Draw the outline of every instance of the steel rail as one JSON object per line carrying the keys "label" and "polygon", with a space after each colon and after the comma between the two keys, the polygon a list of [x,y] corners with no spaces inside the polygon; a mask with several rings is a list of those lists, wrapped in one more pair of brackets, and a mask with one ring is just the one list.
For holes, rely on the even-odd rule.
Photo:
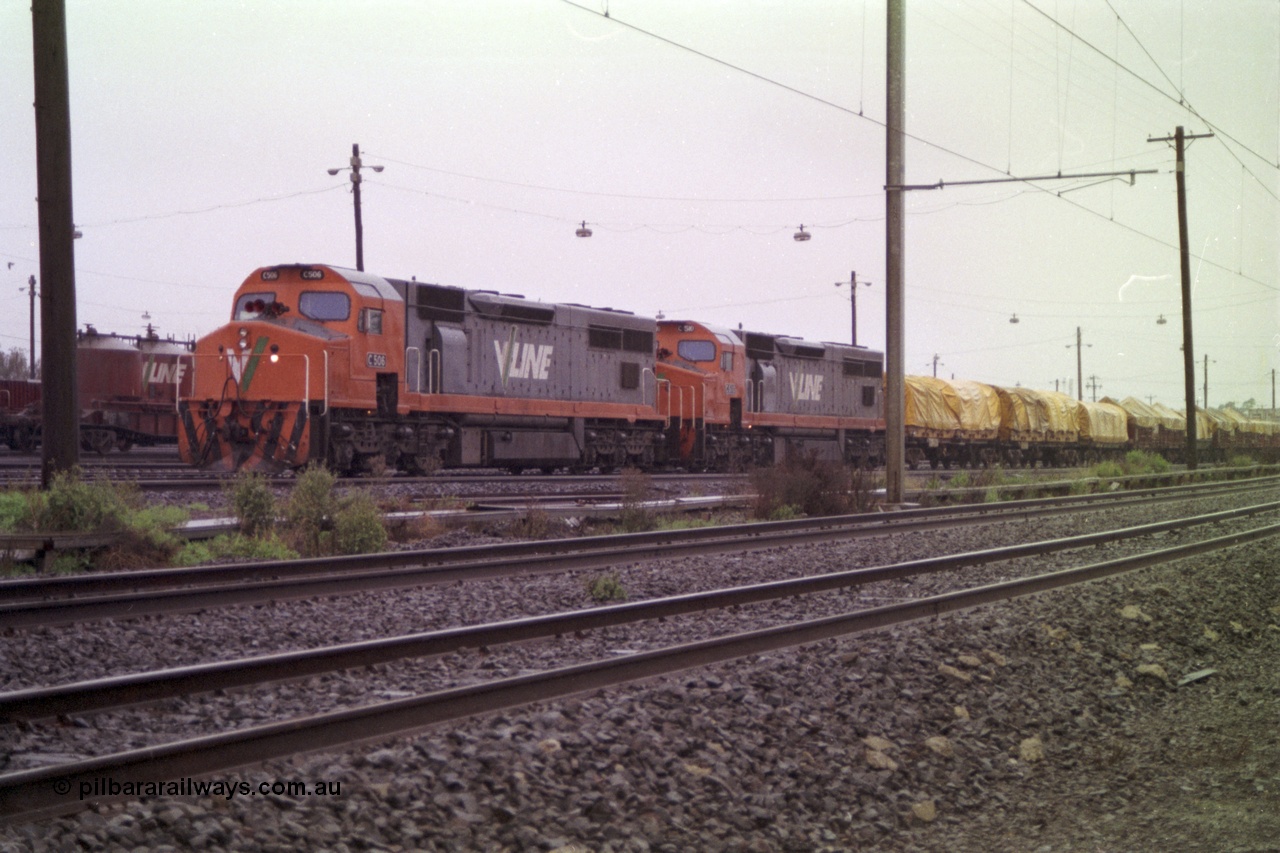
{"label": "steel rail", "polygon": [[[1179,500],[1206,494],[1204,485],[1140,489],[1133,492],[1033,499],[986,504],[962,505],[794,520],[532,542],[390,552],[378,554],[105,573],[93,573],[52,578],[32,577],[0,581],[0,601],[11,603],[34,599],[66,598],[122,591],[137,591],[206,584],[239,583],[360,571],[532,557],[597,550],[609,547],[631,547],[662,543],[720,539],[750,540],[781,533],[820,530],[854,532],[867,527],[873,535],[929,529],[924,521],[941,518],[952,524],[971,516],[985,516],[992,521],[1034,517],[1026,512],[1033,509],[1038,514],[1069,513],[1097,504],[1114,509],[1157,500]],[[1256,491],[1276,486],[1280,479],[1274,481],[1228,485],[1214,484],[1207,493]]]}
{"label": "steel rail", "polygon": [[37,719],[62,714],[85,713],[204,692],[293,679],[415,657],[439,655],[471,648],[489,647],[796,596],[855,587],[871,583],[1101,545],[1280,510],[1280,502],[1110,531],[791,579],[595,608],[275,654],[0,693],[0,721]]}
{"label": "steel rail", "polygon": [[[138,593],[24,601],[0,605],[0,629],[13,629],[182,612],[211,608],[420,586],[467,580],[483,580],[516,575],[523,576],[612,566],[618,563],[749,550],[830,540],[862,531],[863,535],[884,535],[885,529],[856,531],[841,522],[865,523],[866,516],[849,516],[836,519],[800,520],[798,529],[790,522],[722,528],[706,528],[680,532],[691,536],[663,537],[656,541],[641,534],[617,537],[603,547],[588,540],[558,540],[570,550],[532,552],[496,559],[427,565],[407,552],[361,557],[265,564],[276,567],[293,565],[328,566],[328,573],[244,583],[234,570],[223,577],[236,579],[234,584],[153,590]],[[922,519],[907,527],[895,527],[892,532],[940,525],[937,519]],[[401,560],[411,563],[408,567],[364,569],[368,566],[402,565]],[[14,581],[0,586],[0,597],[8,586],[20,587],[25,581]],[[112,577],[127,579],[147,573],[118,573]],[[49,584],[75,583],[79,578],[69,578]],[[521,543],[527,548],[547,543]],[[92,583],[95,576],[79,576]],[[194,572],[190,570],[153,570],[157,571]]]}
{"label": "steel rail", "polygon": [[[94,783],[104,778],[154,781],[189,778],[256,765],[283,756],[382,740],[461,718],[561,698],[749,656],[924,619],[1085,582],[1256,541],[1280,534],[1280,525],[1269,526],[1155,552],[845,614],[717,638],[355,708],[321,714],[51,766],[0,775],[0,818],[11,820],[40,813],[74,810],[80,807],[71,792],[94,791]],[[91,796],[90,803],[124,798]]]}

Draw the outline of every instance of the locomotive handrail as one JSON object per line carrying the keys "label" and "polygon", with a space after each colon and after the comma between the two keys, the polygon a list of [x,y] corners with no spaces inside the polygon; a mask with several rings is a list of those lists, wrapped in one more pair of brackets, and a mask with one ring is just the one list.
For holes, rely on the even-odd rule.
{"label": "locomotive handrail", "polygon": [[[707,384],[712,380],[712,376],[704,376],[703,380],[701,414],[701,420],[703,427],[701,432],[700,451],[703,459],[707,458],[706,457],[707,427],[707,403],[708,393]],[[691,404],[691,412],[693,407]]]}
{"label": "locomotive handrail", "polygon": [[[309,355],[302,353],[273,353],[268,358],[273,361],[283,357],[301,357],[304,362],[304,380],[303,395],[301,401],[303,409],[308,408],[310,392],[310,360]],[[197,385],[196,376],[198,363],[196,359],[201,357],[217,359],[228,363],[227,353],[214,353],[202,354],[193,353],[188,356],[182,356],[191,358],[192,375],[191,380],[192,395]],[[321,414],[327,413],[329,392],[328,379],[328,368],[329,354],[326,350],[324,354],[325,368],[323,410]],[[183,397],[178,386],[179,382],[175,379],[175,412],[179,410],[181,401],[195,399],[191,396]],[[241,378],[236,377],[237,384]]]}
{"label": "locomotive handrail", "polygon": [[[407,392],[417,393],[421,393],[422,356],[421,349],[415,346],[406,347],[405,354],[405,386]],[[417,366],[417,372],[412,374],[417,380],[416,387],[411,388],[409,385],[409,380],[411,373],[409,366],[411,354],[416,356]]]}
{"label": "locomotive handrail", "polygon": [[431,394],[440,393],[438,389],[438,379],[443,377],[437,375],[442,374],[441,361],[442,357],[439,348],[433,348],[428,351],[427,362],[427,381],[428,387],[426,393]]}
{"label": "locomotive handrail", "polygon": [[[304,381],[303,396],[301,402],[303,412],[308,408],[310,396],[310,360],[309,355],[302,353],[291,353],[283,354],[273,353],[270,359],[274,360],[279,357],[301,357],[304,362]],[[328,401],[328,372],[327,367],[328,353],[326,350],[325,355],[326,368],[325,373],[324,408],[320,415],[327,413]]]}

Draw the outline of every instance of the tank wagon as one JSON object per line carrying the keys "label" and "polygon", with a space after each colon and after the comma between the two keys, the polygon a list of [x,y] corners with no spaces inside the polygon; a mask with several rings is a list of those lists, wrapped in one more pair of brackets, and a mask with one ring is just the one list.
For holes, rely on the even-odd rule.
{"label": "tank wagon", "polygon": [[[144,336],[130,336],[99,332],[90,325],[77,333],[77,383],[81,449],[92,452],[127,451],[136,445],[145,446],[171,445],[177,442],[177,397],[188,390],[191,344],[162,337],[149,330]],[[0,439],[15,451],[32,451],[39,445],[42,433],[41,381],[5,380],[0,382]]]}

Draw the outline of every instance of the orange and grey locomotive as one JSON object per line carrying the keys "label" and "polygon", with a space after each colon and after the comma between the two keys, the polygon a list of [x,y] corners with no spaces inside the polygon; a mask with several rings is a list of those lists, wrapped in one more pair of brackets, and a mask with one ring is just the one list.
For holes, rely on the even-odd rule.
{"label": "orange and grey locomotive", "polygon": [[880,391],[881,354],[863,349],[723,330],[697,323],[662,321],[617,310],[530,301],[519,296],[393,279],[326,265],[284,265],[259,268],[237,289],[231,322],[196,342],[191,393],[179,402],[181,455],[191,464],[228,470],[297,468],[315,460],[341,473],[395,469],[418,472],[443,466],[524,469],[619,467],[704,469],[784,459],[788,453],[816,453],[833,461],[876,463],[883,447]]}
{"label": "orange and grey locomotive", "polygon": [[658,386],[653,370],[655,346],[654,321],[614,310],[534,302],[515,296],[393,279],[322,265],[264,267],[251,275],[238,289],[231,323],[196,341],[194,393],[181,403],[180,451],[189,463],[226,469],[295,467],[317,460],[342,473],[395,468],[418,472],[440,466],[539,467],[658,464],[665,451],[664,418],[659,415]]}

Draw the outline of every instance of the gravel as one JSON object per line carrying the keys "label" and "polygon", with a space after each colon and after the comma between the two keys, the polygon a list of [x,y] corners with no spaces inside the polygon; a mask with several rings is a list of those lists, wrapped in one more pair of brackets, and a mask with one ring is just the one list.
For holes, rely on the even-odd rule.
{"label": "gravel", "polygon": [[[1280,680],[1274,663],[1280,644],[1280,590],[1273,544],[1266,542],[981,610],[691,671],[677,676],[431,729],[416,736],[282,761],[221,777],[232,796],[150,796],[0,829],[0,850],[138,849],[690,851],[694,850],[1277,850],[1280,837]],[[0,730],[0,768],[5,771],[421,692],[939,591],[952,581],[921,578],[749,608],[506,648],[392,664],[296,682]],[[470,584],[11,634],[0,639],[0,690],[590,606],[581,572],[495,585]],[[790,548],[743,555],[638,564],[615,572],[632,599],[896,561],[1152,520],[1175,511],[1165,508]],[[1129,547],[968,570],[965,583],[1117,556]],[[1185,541],[1232,529],[1232,525],[1167,538]],[[289,780],[308,783],[308,796],[282,790]],[[1196,511],[1226,508],[1232,500],[1197,503]],[[335,793],[311,794],[317,783],[339,786]],[[1213,673],[1179,686],[1184,676],[1212,669]]]}

